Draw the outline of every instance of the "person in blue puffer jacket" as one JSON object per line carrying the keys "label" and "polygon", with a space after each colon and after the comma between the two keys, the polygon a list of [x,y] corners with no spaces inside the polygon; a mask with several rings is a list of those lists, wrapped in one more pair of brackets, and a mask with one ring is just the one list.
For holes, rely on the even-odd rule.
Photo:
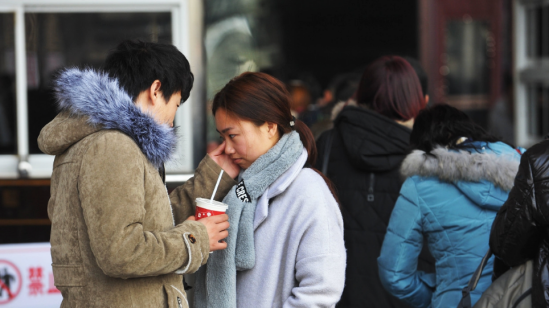
{"label": "person in blue puffer jacket", "polygon": [[[456,307],[461,299],[461,291],[466,285],[488,249],[489,234],[495,215],[507,198],[518,169],[522,149],[516,149],[492,136],[474,122],[464,113],[447,105],[438,105],[420,112],[416,119],[410,139],[413,150],[402,163],[401,174],[406,178],[391,217],[378,261],[380,278],[385,289],[390,293],[413,307]],[[417,270],[418,257],[426,236],[429,250],[436,260],[436,274],[428,274]],[[476,289],[472,294],[472,303],[476,302],[491,282],[493,259],[485,269]]]}

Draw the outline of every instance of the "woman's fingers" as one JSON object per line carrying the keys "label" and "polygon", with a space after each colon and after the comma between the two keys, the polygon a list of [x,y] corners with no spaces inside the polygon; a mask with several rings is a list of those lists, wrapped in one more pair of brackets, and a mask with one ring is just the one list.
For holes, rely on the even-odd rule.
{"label": "woman's fingers", "polygon": [[234,163],[231,159],[225,152],[226,141],[224,141],[214,150],[209,153],[208,152],[208,156],[218,164],[228,174],[233,178],[237,177],[240,170],[240,167]]}

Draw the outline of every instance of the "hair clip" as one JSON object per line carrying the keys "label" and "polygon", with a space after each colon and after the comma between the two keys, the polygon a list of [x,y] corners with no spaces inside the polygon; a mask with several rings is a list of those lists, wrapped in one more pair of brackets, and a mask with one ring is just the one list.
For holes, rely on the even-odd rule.
{"label": "hair clip", "polygon": [[467,137],[460,137],[455,143],[455,145],[458,145],[463,143],[469,140],[469,138]]}

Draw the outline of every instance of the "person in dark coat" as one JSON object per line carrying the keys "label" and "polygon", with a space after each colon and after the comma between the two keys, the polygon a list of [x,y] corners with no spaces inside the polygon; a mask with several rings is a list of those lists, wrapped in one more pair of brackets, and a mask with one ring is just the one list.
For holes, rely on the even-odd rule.
{"label": "person in dark coat", "polygon": [[[340,201],[344,224],[344,237],[347,253],[346,283],[342,297],[336,307],[406,307],[406,305],[386,292],[379,279],[377,261],[392,211],[399,194],[402,183],[399,173],[399,168],[408,151],[411,128],[417,114],[426,104],[418,78],[410,64],[399,56],[386,56],[376,60],[364,71],[355,96],[358,104],[347,104],[334,121],[334,129],[324,132],[317,142],[319,154],[316,167],[322,169],[325,156],[329,157],[326,174],[335,184]],[[434,272],[433,259],[426,249],[421,256],[425,259],[419,262],[419,269]]]}
{"label": "person in dark coat", "polygon": [[490,233],[490,247],[494,254],[508,266],[512,267],[520,265],[531,259],[534,259],[534,274],[533,279],[532,302],[533,307],[548,307],[549,279],[548,261],[549,245],[549,209],[548,204],[549,200],[548,191],[549,167],[549,141],[547,139],[527,150],[521,159],[519,170],[509,197],[496,216]]}

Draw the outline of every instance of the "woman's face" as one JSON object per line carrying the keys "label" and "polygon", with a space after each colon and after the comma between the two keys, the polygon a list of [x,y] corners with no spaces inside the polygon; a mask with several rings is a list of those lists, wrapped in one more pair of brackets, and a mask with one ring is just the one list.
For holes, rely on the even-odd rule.
{"label": "woman's face", "polygon": [[224,108],[220,108],[216,111],[215,118],[217,131],[219,132],[221,137],[225,142],[225,153],[239,166],[243,169],[247,169],[254,161],[264,154],[276,144],[280,138],[276,124],[267,122],[258,127],[253,122],[241,119],[226,112]]}

